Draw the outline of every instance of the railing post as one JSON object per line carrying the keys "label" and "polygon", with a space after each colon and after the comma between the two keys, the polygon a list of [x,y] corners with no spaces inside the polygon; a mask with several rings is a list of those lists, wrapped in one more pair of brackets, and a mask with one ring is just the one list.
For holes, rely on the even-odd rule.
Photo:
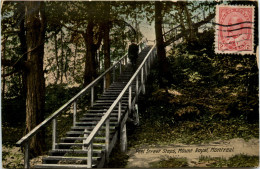
{"label": "railing post", "polygon": [[121,76],[122,70],[122,60],[120,60],[119,68],[119,72]]}
{"label": "railing post", "polygon": [[151,60],[152,54],[153,53],[151,53],[148,59],[148,75],[150,72]]}
{"label": "railing post", "polygon": [[120,121],[121,115],[121,107],[122,103],[121,98],[119,102],[118,105],[119,103],[118,108],[118,123]]}
{"label": "railing post", "polygon": [[91,90],[91,107],[93,107],[94,103],[94,87],[92,85]]}
{"label": "railing post", "polygon": [[136,101],[138,99],[139,91],[139,84],[138,75],[137,73],[136,80]]}
{"label": "railing post", "polygon": [[146,80],[148,75],[147,68],[147,63],[146,61],[144,65],[145,67],[145,82]]}
{"label": "railing post", "polygon": [[105,133],[106,137],[105,145],[106,155],[106,159],[108,163],[109,157],[109,150],[110,138],[109,140],[110,136],[110,125],[109,127],[110,123],[110,119],[108,116],[108,119],[106,121],[106,133],[105,131],[106,135]]}
{"label": "railing post", "polygon": [[125,60],[125,65],[127,65],[127,59],[128,55],[126,55]]}
{"label": "railing post", "polygon": [[132,98],[132,87],[130,84],[129,89],[129,95],[128,99],[129,111],[129,115],[131,112]]}
{"label": "railing post", "polygon": [[[86,140],[88,136],[87,131],[87,129],[84,129],[84,132],[83,136],[84,138],[83,143],[84,145],[86,142]],[[87,148],[83,145],[82,148],[82,150],[87,150]]]}
{"label": "railing post", "polygon": [[113,83],[115,80],[115,65],[113,68]]}
{"label": "railing post", "polygon": [[74,101],[73,106],[73,126],[75,127],[76,123],[76,119],[77,115],[76,117],[77,109],[77,103],[78,102]]}
{"label": "railing post", "polygon": [[29,169],[30,168],[29,155],[29,141],[28,141],[26,142],[25,142],[24,157],[24,167],[25,169]]}
{"label": "railing post", "polygon": [[92,162],[93,148],[93,142],[91,141],[88,147],[88,153],[87,166],[88,168],[92,168]]}
{"label": "railing post", "polygon": [[125,123],[122,129],[121,127],[120,136],[120,150],[123,152],[125,152],[127,148],[127,136],[126,129],[126,125]]}
{"label": "railing post", "polygon": [[53,120],[53,124],[52,139],[52,150],[55,150],[56,149],[57,135],[57,120],[55,117]]}
{"label": "railing post", "polygon": [[144,79],[144,69],[143,71],[144,67],[142,67],[141,72],[141,81],[142,93],[145,94],[145,90]]}
{"label": "railing post", "polygon": [[103,82],[103,94],[106,90],[106,75],[104,75]]}

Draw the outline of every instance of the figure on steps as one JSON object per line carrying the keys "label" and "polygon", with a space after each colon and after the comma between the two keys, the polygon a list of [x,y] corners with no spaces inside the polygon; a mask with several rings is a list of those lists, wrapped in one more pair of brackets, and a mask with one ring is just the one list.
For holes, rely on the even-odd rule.
{"label": "figure on steps", "polygon": [[135,71],[137,67],[136,68],[137,64],[137,61],[139,48],[137,44],[136,44],[134,40],[131,40],[131,45],[129,47],[128,52],[128,56],[131,62],[133,71]]}

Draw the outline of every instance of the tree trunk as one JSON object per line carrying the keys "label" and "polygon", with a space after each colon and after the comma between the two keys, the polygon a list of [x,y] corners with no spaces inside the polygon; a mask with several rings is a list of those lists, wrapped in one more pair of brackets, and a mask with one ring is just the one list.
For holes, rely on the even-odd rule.
{"label": "tree trunk", "polygon": [[166,74],[168,74],[168,66],[167,62],[165,49],[164,44],[162,31],[162,27],[163,17],[161,11],[162,13],[163,6],[162,2],[156,1],[155,4],[155,27],[156,39],[157,51],[159,66],[159,76],[158,78],[160,87],[165,87],[166,84],[164,83]]}
{"label": "tree trunk", "polygon": [[86,33],[84,36],[85,43],[86,47],[86,57],[85,64],[84,81],[84,86],[85,86],[91,82],[96,76],[95,54],[96,52],[95,48],[96,48],[93,40],[94,38],[94,34],[93,30],[94,26],[94,23],[92,19],[90,19],[87,28]]}
{"label": "tree trunk", "polygon": [[57,37],[57,33],[55,32],[54,40],[55,44],[55,57],[57,66],[56,71],[57,74],[55,83],[57,84],[60,76],[59,60],[58,55],[58,50]]}
{"label": "tree trunk", "polygon": [[63,62],[64,58],[63,60],[64,56],[63,41],[63,33],[61,28],[61,55],[60,68],[61,73],[60,76],[61,83],[60,81],[61,85],[63,82],[64,65]]}
{"label": "tree trunk", "polygon": [[[104,33],[104,66],[106,71],[110,66],[111,64],[110,61],[111,63],[110,56],[110,43],[109,36],[110,28],[109,24],[110,14],[110,4],[107,4],[110,2],[106,3],[105,4],[105,13],[104,17],[105,16]],[[110,72],[106,74],[106,88],[108,88],[110,86],[111,82],[111,72]]]}
{"label": "tree trunk", "polygon": [[[45,23],[45,19],[44,2],[28,1],[25,4],[26,24],[27,30],[26,34],[27,50],[28,53],[27,57],[26,66],[27,70],[26,74],[27,78],[27,87],[26,110],[26,132],[29,132],[41,122],[43,121],[44,117],[45,90],[45,82],[43,68],[44,47],[45,27],[46,27]],[[30,144],[30,150],[33,155],[38,155],[42,153],[45,148],[45,142],[44,131],[42,130],[31,139]]]}
{"label": "tree trunk", "polygon": [[[180,21],[180,23],[182,31],[183,33],[186,29],[185,28],[184,22],[182,21],[184,21],[183,16],[183,9],[181,5],[181,2],[177,2],[178,13]],[[189,39],[188,38],[186,33],[184,36],[185,36],[185,40]]]}
{"label": "tree trunk", "polygon": [[[7,38],[4,37],[3,40],[4,38],[4,42],[2,42],[2,59],[5,59],[6,53],[6,44]],[[1,96],[3,100],[5,96],[5,81],[6,81],[5,77],[2,77],[2,91]],[[2,74],[5,75],[5,67],[6,66],[2,65]]]}
{"label": "tree trunk", "polygon": [[[22,18],[19,25],[20,29],[18,33],[18,36],[20,41],[21,55],[24,55],[20,62],[24,63],[27,59],[27,54],[25,54],[27,51],[26,33],[26,29],[24,23],[25,25],[25,17],[23,16],[25,12],[25,6],[24,2],[21,2],[21,8],[20,18]],[[26,70],[23,64],[21,64],[22,76],[22,89],[21,93],[24,104],[24,105],[26,104],[27,86],[27,81]],[[25,111],[24,109],[23,113]]]}
{"label": "tree trunk", "polygon": [[75,77],[76,65],[77,52],[78,48],[78,43],[76,43],[75,46],[74,61],[73,62],[73,75],[72,73],[73,77],[74,78],[75,78],[74,75]]}
{"label": "tree trunk", "polygon": [[188,5],[187,2],[182,2],[182,6],[184,9],[186,15],[187,21],[189,32],[189,41],[193,41],[194,37],[194,33],[195,34],[192,26],[192,22],[191,18],[187,5]]}

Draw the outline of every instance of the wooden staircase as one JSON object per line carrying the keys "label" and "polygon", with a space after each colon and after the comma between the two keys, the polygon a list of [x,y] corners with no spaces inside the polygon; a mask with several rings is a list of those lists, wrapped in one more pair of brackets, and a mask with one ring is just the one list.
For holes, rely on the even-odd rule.
{"label": "wooden staircase", "polygon": [[[59,142],[56,144],[55,149],[50,150],[48,156],[42,158],[42,164],[34,166],[34,168],[88,168],[87,163],[88,151],[87,147],[84,147],[84,142],[96,125],[101,119],[104,114],[109,108],[124,88],[134,73],[130,64],[128,64],[125,69],[122,73],[117,79],[100,97],[93,105],[75,124],[66,134],[66,137],[61,138]],[[99,132],[98,130],[98,135],[93,139],[93,144],[92,167],[103,167],[105,160],[105,149],[106,137],[105,126],[103,126]],[[121,122],[118,122],[118,113],[117,109],[112,111],[110,118],[110,136],[109,140],[111,140],[115,137],[117,137],[117,132]],[[121,104],[121,114],[124,115],[128,110],[128,97],[126,94],[122,97]],[[137,61],[137,65],[141,65],[140,64],[150,50],[152,46],[146,46],[140,53]],[[133,82],[132,86],[133,88],[132,93],[133,99],[136,92],[135,82]]]}

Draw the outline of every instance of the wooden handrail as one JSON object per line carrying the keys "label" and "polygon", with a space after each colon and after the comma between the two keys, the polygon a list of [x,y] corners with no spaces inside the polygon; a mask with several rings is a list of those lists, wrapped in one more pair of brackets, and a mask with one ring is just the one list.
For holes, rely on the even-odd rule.
{"label": "wooden handrail", "polygon": [[155,43],[154,45],[148,53],[141,64],[140,65],[136,71],[127,84],[121,92],[117,98],[110,107],[107,111],[102,117],[101,119],[91,132],[89,136],[88,136],[86,141],[84,145],[85,146],[87,147],[88,146],[91,144],[95,136],[100,129],[104,124],[112,112],[115,108],[118,103],[119,103],[123,96],[135,79],[136,77],[140,72],[148,58],[153,50],[155,49],[156,45]]}
{"label": "wooden handrail", "polygon": [[[88,85],[72,98],[62,106],[56,111],[47,118],[42,122],[39,124],[32,130],[24,136],[18,141],[16,142],[16,146],[20,147],[23,144],[29,140],[44,126],[51,122],[51,120],[52,120],[56,117],[64,110],[80,97],[86,92],[96,85],[105,75],[115,67],[126,57],[127,57],[128,53],[125,54],[125,55],[120,58],[120,59],[104,72],[97,78]],[[140,45],[145,42],[142,40],[137,44]]]}

